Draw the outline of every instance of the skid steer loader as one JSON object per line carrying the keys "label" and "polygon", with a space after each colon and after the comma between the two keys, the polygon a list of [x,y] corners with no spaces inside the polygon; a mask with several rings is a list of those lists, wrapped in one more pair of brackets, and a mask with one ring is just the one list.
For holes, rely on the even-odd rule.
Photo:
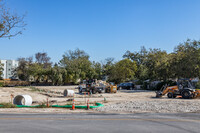
{"label": "skid steer loader", "polygon": [[168,97],[169,98],[177,98],[175,97],[180,96],[185,99],[193,98],[198,97],[200,96],[200,89],[195,89],[195,88],[192,84],[191,80],[187,79],[179,79],[176,86],[171,86],[165,85],[161,88],[162,89],[156,92],[156,97],[159,98],[165,95],[166,93]]}
{"label": "skid steer loader", "polygon": [[114,85],[114,83],[107,83],[105,89],[105,93],[117,93],[117,85]]}

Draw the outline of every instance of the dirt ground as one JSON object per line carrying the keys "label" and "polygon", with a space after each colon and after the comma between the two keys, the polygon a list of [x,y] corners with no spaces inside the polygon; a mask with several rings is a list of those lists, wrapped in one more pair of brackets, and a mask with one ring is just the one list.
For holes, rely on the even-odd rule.
{"label": "dirt ground", "polygon": [[[86,102],[89,98],[90,105],[93,105],[96,101],[105,105],[105,107],[114,104],[126,102],[149,101],[154,101],[156,100],[165,102],[174,101],[184,102],[186,100],[184,99],[179,98],[173,99],[169,99],[165,96],[162,98],[156,99],[155,96],[155,92],[153,91],[141,90],[123,90],[119,91],[116,93],[108,93],[94,94],[90,96],[82,94],[79,94],[77,89],[75,88],[78,86],[36,86],[34,87],[1,87],[0,90],[0,103],[5,102],[11,102],[11,93],[15,96],[20,95],[29,95],[32,97],[33,101],[33,105],[35,105],[45,103],[46,105],[47,97],[51,105],[62,105],[69,104],[73,103],[71,101],[72,97],[64,97],[63,93],[65,89],[72,90],[76,91],[75,92],[75,105],[86,105]],[[99,111],[94,109],[86,110],[82,109],[78,109],[74,110],[63,108],[8,108],[0,108],[0,113],[32,113],[67,113],[86,112],[84,113],[93,112],[98,113]],[[192,102],[196,102],[200,103],[200,99],[192,99],[191,98]],[[138,110],[138,112],[142,112],[142,110]]]}

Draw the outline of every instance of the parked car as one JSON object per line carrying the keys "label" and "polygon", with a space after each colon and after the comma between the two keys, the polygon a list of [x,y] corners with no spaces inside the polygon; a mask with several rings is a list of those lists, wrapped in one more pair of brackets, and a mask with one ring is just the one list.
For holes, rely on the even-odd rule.
{"label": "parked car", "polygon": [[118,88],[117,89],[119,90],[124,89],[131,90],[135,88],[135,85],[132,83],[122,83],[117,86]]}

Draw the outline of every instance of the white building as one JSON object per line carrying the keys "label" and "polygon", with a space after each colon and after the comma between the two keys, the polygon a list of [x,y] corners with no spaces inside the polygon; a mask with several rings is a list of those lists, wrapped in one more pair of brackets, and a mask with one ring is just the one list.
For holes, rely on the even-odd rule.
{"label": "white building", "polygon": [[0,60],[0,63],[3,64],[3,74],[0,76],[4,79],[16,79],[14,71],[18,66],[19,64],[19,62],[15,60]]}

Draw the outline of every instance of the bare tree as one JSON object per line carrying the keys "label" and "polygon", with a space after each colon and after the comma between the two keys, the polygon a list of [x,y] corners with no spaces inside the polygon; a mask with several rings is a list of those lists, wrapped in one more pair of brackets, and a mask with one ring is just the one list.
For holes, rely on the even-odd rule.
{"label": "bare tree", "polygon": [[47,53],[44,52],[44,53],[39,52],[35,54],[35,56],[36,62],[40,64],[44,64],[44,66],[45,68],[49,66],[51,66],[52,62],[50,61],[51,59],[52,58],[48,57]]}
{"label": "bare tree", "polygon": [[31,56],[29,57],[26,58],[26,59],[28,63],[29,64],[33,63],[33,57]]}
{"label": "bare tree", "polygon": [[11,13],[9,9],[5,7],[5,3],[4,5],[3,0],[0,0],[0,38],[10,38],[23,33],[21,32],[26,29],[25,28],[26,24],[24,23],[24,19],[25,15],[20,16],[15,13]]}

